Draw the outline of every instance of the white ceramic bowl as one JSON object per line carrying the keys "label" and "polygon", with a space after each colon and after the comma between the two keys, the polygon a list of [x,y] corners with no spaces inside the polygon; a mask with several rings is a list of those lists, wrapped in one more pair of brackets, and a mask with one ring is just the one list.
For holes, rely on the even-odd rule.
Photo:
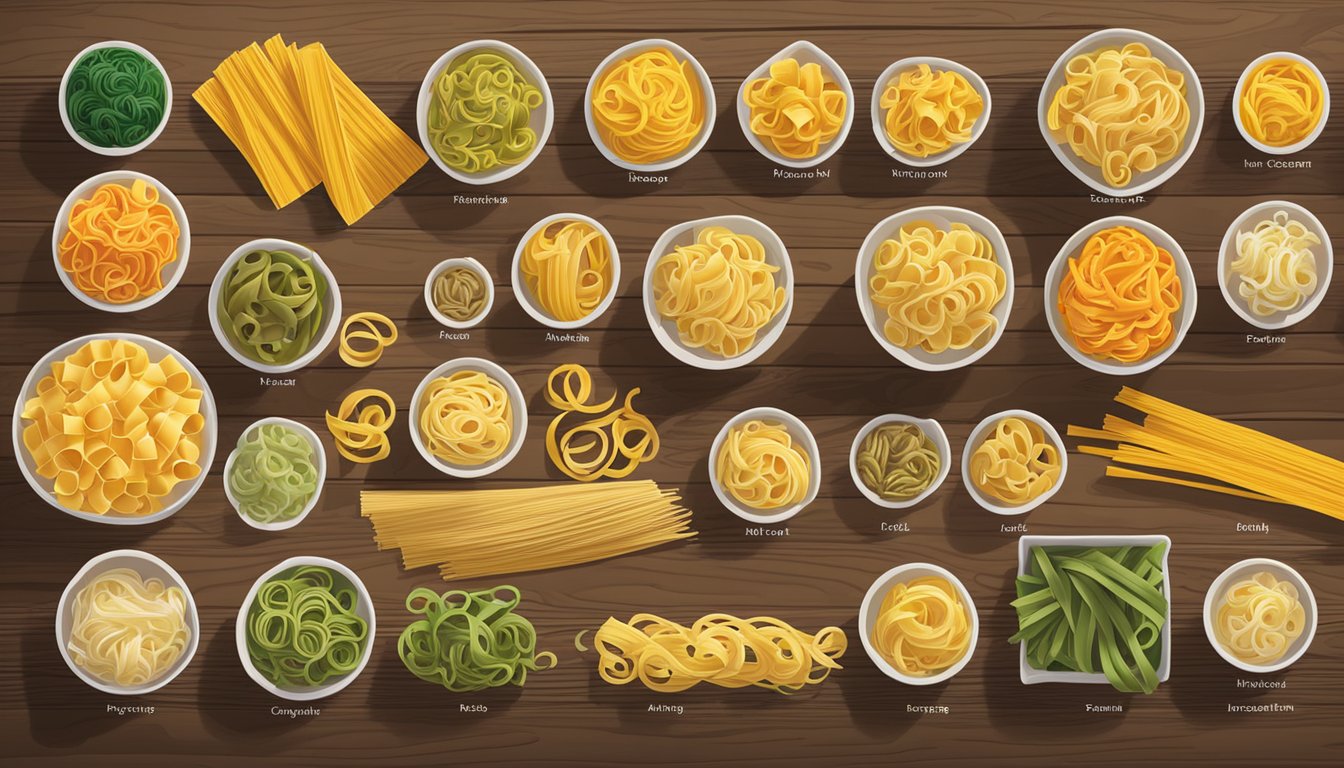
{"label": "white ceramic bowl", "polygon": [[[58,94],[59,113],[62,123],[70,137],[83,148],[100,155],[117,157],[131,155],[147,147],[157,139],[167,125],[171,112],[173,99],[172,82],[162,64],[150,51],[136,44],[124,41],[112,40],[93,44],[83,49],[71,59],[62,77]],[[142,55],[158,69],[163,78],[165,89],[164,95],[165,99],[164,112],[159,124],[143,141],[128,147],[101,147],[91,143],[78,134],[71,123],[66,102],[66,91],[69,79],[77,63],[88,53],[102,48],[125,48]]]}
{"label": "white ceramic bowl", "polygon": [[[720,502],[737,516],[752,523],[765,524],[781,522],[795,516],[816,499],[821,481],[821,460],[820,451],[812,433],[800,419],[788,412],[773,407],[758,407],[744,411],[733,417],[723,426],[714,439],[709,456],[709,475],[715,493]],[[734,428],[754,418],[782,423],[794,441],[802,446],[809,456],[810,469],[807,493],[801,502],[782,509],[763,512],[741,503],[723,488],[718,476],[717,465],[718,454],[730,431]]]}
{"label": "white ceramic bowl", "polygon": [[[980,622],[977,609],[971,596],[962,581],[949,571],[939,566],[929,563],[916,562],[898,566],[887,571],[876,579],[866,593],[860,607],[858,622],[859,632],[863,646],[872,662],[887,676],[905,684],[919,686],[933,685],[944,682],[954,676],[966,666],[974,654],[978,641]],[[938,673],[921,677],[911,676],[896,669],[873,644],[872,635],[884,599],[894,586],[922,577],[941,577],[954,586],[966,608],[970,624],[970,635],[969,646],[961,659]]]}
{"label": "white ceramic bowl", "polygon": [[[619,254],[614,239],[606,228],[597,220],[585,215],[574,213],[558,213],[541,219],[528,230],[519,241],[515,250],[511,273],[512,290],[523,309],[530,317],[546,326],[561,330],[568,330],[584,327],[602,315],[610,306],[618,292],[621,274]],[[607,293],[595,309],[578,320],[564,321],[554,318],[536,301],[522,274],[521,268],[524,249],[533,237],[553,223],[563,221],[576,221],[589,225],[598,231],[605,241],[611,256],[612,266],[611,280]]]}
{"label": "white ceramic bowl", "polygon": [[[1330,114],[1330,96],[1327,82],[1322,72],[1312,61],[1296,53],[1281,51],[1265,54],[1255,59],[1244,69],[1237,82],[1232,103],[1234,122],[1240,134],[1251,146],[1264,153],[1276,155],[1286,155],[1296,153],[1309,147],[1322,134]],[[1280,147],[1268,145],[1252,137],[1244,125],[1239,104],[1241,95],[1250,76],[1258,66],[1270,59],[1288,59],[1299,63],[1311,70],[1320,83],[1322,90],[1322,116],[1313,130],[1307,137],[1293,144]]]}
{"label": "white ceramic bowl", "polygon": [[[1132,29],[1112,28],[1095,32],[1081,39],[1065,51],[1057,60],[1044,81],[1038,103],[1038,125],[1043,138],[1062,165],[1093,190],[1108,196],[1125,197],[1141,194],[1162,184],[1174,175],[1192,155],[1201,133],[1205,115],[1205,103],[1198,75],[1190,64],[1176,49],[1155,36]],[[1055,93],[1064,82],[1066,65],[1075,56],[1107,48],[1117,48],[1132,42],[1144,43],[1154,57],[1184,76],[1191,121],[1179,154],[1150,171],[1135,174],[1127,187],[1113,187],[1105,181],[1100,168],[1077,157],[1062,136],[1055,135],[1048,127],[1048,112]]]}
{"label": "white ceramic bowl", "polygon": [[[1055,428],[1044,418],[1032,412],[1018,409],[1012,409],[999,412],[985,418],[970,433],[963,451],[961,465],[963,483],[974,501],[986,510],[999,515],[1022,515],[1045,503],[1058,492],[1066,480],[1068,467],[1068,456],[1064,441]],[[1033,423],[1041,427],[1045,435],[1056,447],[1060,460],[1059,478],[1052,488],[1024,504],[1010,505],[989,496],[981,491],[973,481],[970,469],[972,455],[987,438],[999,421],[1011,417],[1016,417]]]}
{"label": "white ceramic bowl", "polygon": [[[1266,558],[1251,558],[1240,561],[1229,567],[1212,582],[1206,594],[1203,608],[1204,626],[1207,639],[1222,658],[1236,668],[1246,672],[1261,674],[1270,673],[1287,668],[1297,661],[1307,651],[1317,630],[1318,610],[1314,594],[1307,582],[1296,570],[1279,561]],[[1304,609],[1306,625],[1301,635],[1290,644],[1284,656],[1276,662],[1265,665],[1255,665],[1237,658],[1228,652],[1216,638],[1214,627],[1224,593],[1233,582],[1265,570],[1279,580],[1291,583],[1299,591],[1299,599]]]}
{"label": "white ceramic bowl", "polygon": [[[1318,218],[1303,206],[1283,200],[1273,200],[1253,205],[1236,218],[1228,229],[1221,244],[1218,261],[1218,278],[1223,297],[1235,313],[1251,325],[1268,330],[1284,329],[1303,321],[1319,307],[1326,294],[1333,275],[1333,249],[1329,234]],[[1232,273],[1231,265],[1237,259],[1236,244],[1237,234],[1242,231],[1250,231],[1258,221],[1268,219],[1278,210],[1287,211],[1293,219],[1299,221],[1320,238],[1321,244],[1311,249],[1315,259],[1318,282],[1316,290],[1294,310],[1277,312],[1267,317],[1259,317],[1253,314],[1238,292],[1239,278]]]}
{"label": "white ceramic bowl", "polygon": [[[1067,240],[1052,262],[1046,274],[1044,291],[1047,320],[1054,339],[1072,359],[1091,369],[1102,373],[1121,376],[1142,373],[1157,367],[1174,354],[1186,337],[1196,314],[1198,295],[1198,286],[1189,260],[1178,242],[1164,230],[1146,221],[1128,216],[1110,216],[1086,225]],[[1098,232],[1116,226],[1127,226],[1135,229],[1172,255],[1182,292],[1181,306],[1172,319],[1176,334],[1166,348],[1142,361],[1131,363],[1098,359],[1084,353],[1075,346],[1058,307],[1058,298],[1061,285],[1068,272],[1068,260],[1079,253],[1088,239]]]}
{"label": "white ceramic bowl", "polygon": [[313,462],[317,475],[317,485],[312,496],[298,515],[291,519],[277,522],[262,522],[253,519],[242,512],[240,501],[235,498],[229,479],[239,451],[237,447],[228,455],[223,472],[223,483],[226,497],[241,519],[250,526],[259,530],[272,531],[285,530],[296,526],[306,518],[316,506],[320,498],[325,482],[327,463],[325,451],[317,434],[310,428],[296,421],[277,417],[262,418],[248,426],[241,434],[246,435],[254,429],[266,425],[280,425],[295,432],[307,440],[314,452]]}
{"label": "white ceramic bowl", "polygon": [[[304,368],[322,354],[335,337],[342,320],[342,303],[340,290],[333,273],[316,252],[305,246],[289,241],[272,238],[262,238],[247,242],[237,248],[223,262],[212,283],[208,298],[209,319],[216,338],[220,344],[235,360],[256,371],[271,374],[284,373]],[[219,311],[219,302],[224,280],[234,264],[249,253],[257,250],[286,251],[313,265],[316,271],[326,279],[328,291],[322,300],[324,329],[306,353],[285,365],[273,365],[253,360],[237,348],[224,332]]]}
{"label": "white ceramic bowl", "polygon": [[[306,701],[321,699],[336,693],[350,685],[362,672],[368,663],[376,637],[376,621],[373,601],[365,585],[355,572],[339,562],[326,558],[314,556],[299,556],[286,559],[264,573],[255,581],[241,605],[235,625],[236,646],[240,660],[249,677],[261,687],[274,695],[287,700]],[[350,582],[358,595],[355,613],[368,623],[367,637],[361,657],[356,667],[350,672],[333,678],[320,686],[299,688],[283,687],[272,682],[262,675],[250,658],[247,646],[248,613],[262,585],[272,578],[299,566],[320,566],[330,569]]]}
{"label": "white ceramic bowl", "polygon": [[[63,658],[70,670],[85,683],[102,692],[117,695],[141,695],[160,689],[177,677],[190,663],[199,647],[200,629],[197,607],[191,591],[179,573],[163,560],[146,552],[130,549],[108,551],[92,558],[78,571],[65,588],[58,603],[55,621],[56,640]],[[185,619],[190,635],[184,652],[158,679],[145,684],[134,686],[122,686],[97,679],[73,661],[68,646],[73,629],[73,606],[76,594],[108,571],[119,568],[128,568],[138,573],[142,579],[158,579],[167,586],[175,586],[182,590],[185,600]]]}
{"label": "white ceramic bowl", "polygon": [[[1014,298],[1014,268],[1006,241],[998,227],[986,217],[966,209],[948,206],[922,206],[905,210],[888,217],[873,227],[860,248],[855,266],[855,288],[860,311],[871,334],[886,351],[903,364],[924,371],[946,371],[970,365],[990,352],[1000,339],[1007,325]],[[982,346],[931,354],[917,346],[909,349],[892,344],[883,332],[884,314],[879,311],[871,297],[869,287],[875,254],[882,242],[895,237],[904,224],[917,220],[925,220],[945,230],[953,223],[966,223],[989,240],[999,264],[1005,272],[1006,284],[1005,294],[990,312],[998,322],[989,339]]]}
{"label": "white ceramic bowl", "polygon": [[[76,338],[59,345],[43,356],[30,372],[25,380],[16,403],[12,420],[12,440],[19,466],[29,485],[51,506],[77,518],[112,525],[144,525],[168,518],[184,507],[201,487],[213,461],[218,435],[217,409],[209,386],[199,369],[181,353],[153,338],[131,333],[97,333]],[[163,499],[164,507],[152,514],[137,517],[109,516],[68,509],[58,503],[52,491],[54,481],[37,476],[35,463],[23,443],[22,432],[27,423],[21,416],[25,402],[36,394],[37,383],[50,373],[52,363],[73,353],[87,342],[101,339],[122,339],[134,342],[146,349],[151,361],[156,362],[171,354],[178,360],[191,376],[193,385],[202,391],[200,411],[206,421],[202,431],[200,463],[203,471],[194,479],[176,484],[170,494]]]}
{"label": "white ceramic bowl", "polygon": [[[1162,556],[1161,567],[1164,575],[1163,592],[1168,602],[1168,616],[1160,631],[1161,653],[1157,671],[1158,682],[1166,682],[1170,677],[1171,659],[1172,596],[1171,571],[1168,563],[1171,546],[1171,539],[1164,535],[1074,536],[1053,536],[1025,535],[1019,538],[1018,552],[1019,560],[1017,575],[1021,576],[1027,572],[1029,554],[1032,547],[1076,547],[1091,548],[1133,546],[1150,547],[1161,542],[1167,544]],[[1027,657],[1026,643],[1019,643],[1020,676],[1022,684],[1057,683],[1094,684],[1111,684],[1104,673],[1040,670],[1030,666]]]}
{"label": "white ceramic bowl", "polygon": [[[885,151],[899,162],[912,167],[930,167],[944,164],[968,150],[983,134],[990,118],[992,104],[990,91],[984,80],[973,70],[957,62],[942,58],[925,56],[913,56],[896,61],[885,70],[876,81],[871,100],[871,116],[874,133],[879,143]],[[885,127],[886,111],[880,105],[882,94],[886,87],[902,73],[921,64],[926,64],[933,70],[955,72],[965,78],[980,96],[984,103],[984,109],[973,127],[969,141],[954,145],[942,153],[926,157],[917,157],[903,152],[896,148],[888,136]]]}
{"label": "white ceramic bowl", "polygon": [[[410,402],[408,417],[410,434],[415,447],[430,466],[450,476],[461,478],[476,478],[488,475],[504,467],[516,456],[526,437],[528,419],[527,414],[527,402],[521,389],[511,374],[494,362],[476,357],[461,357],[444,363],[429,372],[416,388]],[[508,394],[512,407],[512,432],[509,445],[499,457],[479,465],[468,466],[451,464],[433,455],[428,449],[420,432],[419,421],[422,397],[432,381],[461,370],[471,370],[483,372],[500,383]]]}
{"label": "white ceramic bowl", "polygon": [[[859,429],[852,444],[849,457],[849,467],[852,480],[861,493],[873,504],[890,509],[905,509],[917,505],[937,490],[948,476],[952,459],[949,439],[937,420],[918,418],[901,414],[886,414],[872,419]],[[865,485],[857,471],[857,456],[865,438],[876,429],[887,424],[912,424],[920,428],[936,447],[940,461],[939,471],[928,488],[910,499],[896,501],[884,499]]]}
{"label": "white ceramic bowl", "polygon": [[[151,176],[130,170],[114,170],[95,175],[76,186],[65,199],[54,222],[52,237],[52,252],[56,273],[69,292],[86,305],[112,313],[130,313],[152,306],[167,296],[180,281],[186,269],[190,251],[190,228],[186,213],[180,201],[166,185]],[[92,297],[78,288],[60,262],[60,242],[69,229],[69,216],[75,204],[81,199],[87,199],[97,189],[105,184],[115,183],[128,187],[136,180],[141,180],[158,190],[161,202],[169,208],[178,224],[180,232],[177,241],[177,259],[160,269],[164,288],[153,294],[127,303],[114,303]]]}
{"label": "white ceramic bowl", "polygon": [[[694,157],[704,146],[713,130],[717,114],[717,110],[713,86],[708,74],[698,60],[683,48],[666,39],[645,39],[628,44],[612,52],[598,65],[588,83],[584,97],[584,113],[588,131],[592,141],[604,157],[616,166],[630,171],[643,172],[658,172],[678,167]],[[704,123],[698,136],[682,151],[666,159],[651,163],[635,163],[622,159],[606,146],[598,131],[592,108],[593,93],[601,76],[618,61],[654,48],[665,48],[673,53],[679,60],[689,62],[695,74],[704,97]]]}
{"label": "white ceramic bowl", "polygon": [[[425,303],[431,316],[442,325],[451,329],[462,330],[471,328],[481,323],[492,310],[495,297],[495,290],[492,277],[486,267],[474,258],[468,257],[446,259],[437,264],[429,273],[425,283],[424,292]],[[469,320],[461,321],[453,320],[442,314],[435,305],[433,295],[433,285],[438,276],[454,267],[461,267],[472,270],[480,276],[486,291],[485,304],[479,314]]]}
{"label": "white ceramic bowl", "polygon": [[[505,180],[519,174],[533,162],[547,142],[554,123],[554,107],[552,95],[544,74],[534,62],[517,48],[499,40],[487,39],[468,42],[452,48],[431,65],[421,85],[417,102],[417,124],[420,141],[429,158],[447,175],[465,184],[486,185]],[[450,64],[462,55],[477,52],[491,52],[501,54],[515,65],[526,81],[540,89],[544,103],[529,113],[529,127],[536,133],[536,144],[527,157],[517,164],[497,167],[485,171],[466,172],[452,168],[441,159],[430,141],[427,118],[435,81]]]}
{"label": "white ceramic bowl", "polygon": [[[770,57],[753,71],[743,82],[737,93],[737,113],[742,131],[752,147],[768,159],[780,165],[793,168],[809,168],[823,163],[837,152],[845,141],[852,126],[855,110],[855,96],[850,80],[836,61],[818,46],[808,41],[800,40],[791,44]],[[801,65],[818,64],[826,80],[837,84],[846,96],[845,114],[839,132],[833,140],[820,147],[816,156],[803,159],[787,158],[763,142],[751,129],[751,110],[744,101],[748,85],[755,80],[768,77],[771,65],[775,62],[793,57]]]}

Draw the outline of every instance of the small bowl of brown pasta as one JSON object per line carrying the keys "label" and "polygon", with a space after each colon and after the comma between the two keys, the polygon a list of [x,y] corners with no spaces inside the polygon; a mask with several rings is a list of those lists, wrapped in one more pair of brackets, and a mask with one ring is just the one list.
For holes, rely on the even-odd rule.
{"label": "small bowl of brown pasta", "polygon": [[425,282],[424,295],[426,305],[432,317],[442,325],[450,329],[461,330],[472,328],[482,322],[492,309],[495,295],[494,287],[489,271],[476,259],[468,257],[446,259],[431,269]]}
{"label": "small bowl of brown pasta", "polygon": [[886,414],[872,419],[858,430],[850,451],[850,472],[856,486],[867,499],[878,506],[890,509],[904,509],[915,506],[933,494],[941,485],[949,473],[952,458],[950,443],[944,430],[936,420],[917,418],[900,414]]}

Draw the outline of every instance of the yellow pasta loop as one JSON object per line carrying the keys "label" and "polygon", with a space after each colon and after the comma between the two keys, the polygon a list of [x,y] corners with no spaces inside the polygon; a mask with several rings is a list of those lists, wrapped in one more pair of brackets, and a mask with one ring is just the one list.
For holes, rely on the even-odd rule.
{"label": "yellow pasta loop", "polygon": [[1045,433],[1041,426],[1029,420],[1016,417],[1006,417],[994,424],[987,438],[975,449],[970,458],[970,479],[981,492],[1008,505],[1020,505],[1034,500],[1054,487],[1059,480],[1062,466],[1060,450]]}
{"label": "yellow pasta loop", "polygon": [[628,392],[621,407],[561,431],[561,423],[571,413],[598,414],[608,410],[615,402],[616,394],[601,403],[590,403],[593,389],[590,372],[579,364],[565,364],[554,369],[548,377],[545,398],[550,405],[561,411],[549,424],[546,436],[547,453],[553,464],[571,478],[583,482],[604,478],[622,478],[628,476],[638,465],[655,459],[660,445],[657,432],[651,421],[633,408],[633,399],[641,390],[635,387]]}
{"label": "yellow pasta loop", "polygon": [[598,134],[605,146],[626,162],[646,164],[667,160],[690,146],[700,134],[705,124],[705,98],[697,75],[689,61],[679,61],[672,51],[660,46],[618,61],[599,77],[593,89],[591,107]]}
{"label": "yellow pasta loop", "polygon": [[882,241],[873,257],[873,273],[869,278],[870,297],[884,316],[883,333],[889,342],[904,349],[920,348],[933,354],[982,346],[992,338],[1000,323],[992,312],[1007,293],[1007,276],[987,238],[964,223],[952,223],[947,231],[928,221],[912,221],[901,226],[896,238]]}
{"label": "yellow pasta loop", "polygon": [[1324,88],[1320,79],[1311,68],[1295,60],[1284,58],[1275,58],[1263,62],[1246,78],[1237,102],[1237,106],[1243,127],[1257,141],[1272,147],[1290,146],[1306,139],[1324,118]]}
{"label": "yellow pasta loop", "polygon": [[1213,623],[1215,637],[1224,650],[1243,662],[1254,665],[1269,665],[1281,659],[1294,641],[1303,634],[1306,624],[1306,616],[1297,587],[1288,581],[1277,579],[1272,573],[1261,571],[1232,583],[1220,597]]}
{"label": "yellow pasta loop", "polygon": [[[362,368],[372,366],[380,359],[385,349],[395,343],[398,337],[397,325],[387,316],[374,312],[359,312],[351,315],[342,324],[339,342],[339,353],[342,360],[352,367]],[[355,346],[354,341],[374,343],[372,347],[365,349],[359,349]]]}
{"label": "yellow pasta loop", "polygon": [[1302,305],[1316,290],[1319,283],[1315,256],[1311,248],[1322,244],[1320,237],[1284,210],[1278,210],[1270,218],[1255,223],[1250,231],[1238,231],[1235,242],[1237,256],[1230,264],[1231,273],[1237,278],[1237,293],[1246,303],[1251,313],[1259,317],[1268,317],[1280,312],[1292,311]]}
{"label": "yellow pasta loop", "polygon": [[60,505],[71,510],[117,517],[139,517],[159,511],[178,483],[200,476],[205,423],[201,407],[204,394],[182,363],[170,353],[154,363],[144,347],[126,339],[95,339],[51,365],[50,373],[37,381],[36,394],[24,403],[22,442],[35,464],[34,474],[53,481],[52,493]]}
{"label": "yellow pasta loop", "polygon": [[1089,164],[1100,167],[1105,183],[1121,189],[1130,185],[1135,174],[1151,171],[1179,154],[1189,128],[1191,117],[1183,74],[1159,61],[1142,43],[1130,43],[1120,48],[1108,48],[1076,56],[1065,65],[1065,81],[1053,95],[1047,114],[1048,129],[1067,142],[1074,154]]}
{"label": "yellow pasta loop", "polygon": [[614,288],[612,257],[607,239],[600,230],[585,221],[566,219],[552,222],[532,236],[523,247],[519,268],[531,296],[547,314],[560,321],[569,322],[581,320],[591,315]]}
{"label": "yellow pasta loop", "polygon": [[811,635],[773,617],[740,618],[724,613],[709,614],[687,626],[648,613],[639,613],[626,622],[611,617],[595,632],[594,643],[599,653],[598,672],[604,681],[619,686],[639,681],[650,690],[661,693],[676,693],[703,683],[731,689],[753,686],[788,694],[822,683],[832,670],[842,668],[836,660],[847,650],[847,638],[842,628],[830,626]]}
{"label": "yellow pasta loop", "polygon": [[654,268],[653,285],[656,308],[661,317],[675,323],[682,343],[727,358],[738,357],[752,348],[759,332],[785,307],[786,290],[776,283],[775,274],[780,268],[767,263],[763,244],[753,236],[735,233],[723,226],[710,226],[699,231],[694,244],[678,247],[658,260]]}
{"label": "yellow pasta loop", "polygon": [[390,441],[386,433],[396,418],[396,406],[390,395],[378,389],[367,388],[354,391],[345,397],[335,415],[328,411],[325,415],[328,430],[335,441],[338,452],[347,459],[356,463],[373,463],[386,458],[390,453]]}
{"label": "yellow pasta loop", "polygon": [[804,501],[810,489],[811,458],[805,446],[793,438],[784,424],[771,420],[753,419],[731,428],[715,457],[718,483],[737,501],[753,509],[767,510],[785,508]]}
{"label": "yellow pasta loop", "polygon": [[514,405],[502,384],[484,372],[476,370],[460,370],[430,382],[416,405],[421,439],[430,454],[450,464],[461,466],[479,466],[503,455],[509,446],[513,431],[512,417]]}
{"label": "yellow pasta loop", "polygon": [[163,269],[177,260],[180,225],[170,208],[162,202],[159,189],[141,179],[135,179],[129,187],[118,183],[102,184],[86,199],[77,199],[66,220],[67,228],[59,242],[58,254],[61,267],[79,290],[91,298],[115,304],[125,304],[157,294],[164,288]]}
{"label": "yellow pasta loop", "polygon": [[796,59],[787,58],[772,63],[769,68],[769,75],[749,82],[743,92],[743,100],[750,109],[749,129],[773,150],[789,159],[809,159],[817,156],[823,146],[835,140],[843,125],[847,107],[847,98],[839,84],[827,77],[818,63],[801,64]]}
{"label": "yellow pasta loop", "polygon": [[76,594],[71,609],[71,628],[67,648],[74,664],[102,682],[124,687],[148,685],[162,678],[182,656],[190,642],[191,632],[186,618],[187,606],[184,590],[155,578],[145,578],[130,568],[115,568],[98,575]]}
{"label": "yellow pasta loop", "polygon": [[871,638],[882,657],[903,674],[913,677],[924,677],[936,674],[958,663],[969,652],[971,620],[958,590],[947,578],[928,576],[895,585],[887,592],[880,605]]}
{"label": "yellow pasta loop", "polygon": [[926,63],[903,71],[885,85],[878,106],[885,111],[883,125],[887,137],[898,151],[913,157],[925,158],[941,154],[958,144],[970,142],[976,123],[984,112],[984,100],[970,82],[958,72],[941,70],[935,71]]}

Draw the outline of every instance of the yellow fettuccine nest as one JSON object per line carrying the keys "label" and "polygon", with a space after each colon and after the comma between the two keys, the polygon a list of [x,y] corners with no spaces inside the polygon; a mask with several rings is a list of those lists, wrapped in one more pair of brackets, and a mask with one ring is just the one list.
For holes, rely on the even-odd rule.
{"label": "yellow fettuccine nest", "polygon": [[750,130],[773,150],[789,159],[808,159],[818,155],[822,147],[837,137],[843,125],[847,107],[847,97],[839,84],[827,78],[817,63],[800,64],[796,59],[788,58],[771,63],[768,76],[748,82],[742,97],[750,110]]}

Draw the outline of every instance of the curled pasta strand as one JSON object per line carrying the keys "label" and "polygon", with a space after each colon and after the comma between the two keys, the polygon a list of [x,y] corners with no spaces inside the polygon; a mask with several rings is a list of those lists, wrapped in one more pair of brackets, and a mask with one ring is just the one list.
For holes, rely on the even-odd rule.
{"label": "curled pasta strand", "polygon": [[114,304],[130,303],[159,293],[164,288],[163,269],[178,259],[178,243],[181,227],[171,209],[162,202],[159,189],[141,179],[135,179],[129,187],[117,182],[100,185],[87,199],[77,199],[70,212],[58,248],[59,263],[77,289],[92,298]]}
{"label": "curled pasta strand", "polygon": [[[396,324],[385,315],[374,312],[360,312],[349,315],[342,325],[339,336],[339,354],[342,360],[352,367],[362,368],[372,366],[380,359],[385,349],[397,341],[398,331]],[[355,341],[374,343],[371,348],[360,350],[354,345]]]}
{"label": "curled pasta strand", "polygon": [[1238,98],[1238,108],[1242,124],[1250,135],[1258,141],[1273,147],[1290,146],[1306,139],[1324,118],[1324,86],[1312,68],[1292,59],[1278,58],[1262,62],[1248,77]]}
{"label": "curled pasta strand", "polygon": [[546,313],[558,320],[568,322],[581,320],[591,315],[614,288],[612,255],[606,238],[599,229],[585,221],[566,219],[552,222],[532,236],[523,247],[519,269],[532,296]]}
{"label": "curled pasta strand", "polygon": [[1238,231],[1235,244],[1237,256],[1230,265],[1231,272],[1238,278],[1237,291],[1251,312],[1258,317],[1268,317],[1280,312],[1292,311],[1302,305],[1317,289],[1319,280],[1312,246],[1321,245],[1321,237],[1283,210],[1278,210],[1268,219],[1257,222],[1250,231]]}
{"label": "curled pasta strand", "polygon": [[345,397],[335,415],[328,411],[325,415],[328,430],[335,441],[338,452],[347,459],[356,463],[373,463],[386,458],[390,453],[391,444],[386,432],[396,419],[396,406],[390,395],[378,389],[367,388],[354,391]]}
{"label": "curled pasta strand", "polygon": [[970,479],[980,491],[1006,504],[1019,505],[1034,500],[1054,487],[1059,480],[1062,465],[1058,446],[1051,441],[1040,426],[1028,420],[1016,417],[1007,417],[997,422],[986,439],[973,452],[970,459]]}
{"label": "curled pasta strand", "polygon": [[450,464],[465,466],[478,466],[504,455],[512,439],[513,425],[512,417],[514,405],[505,387],[485,372],[474,370],[460,370],[431,382],[416,405],[421,438],[427,450],[434,456]]}
{"label": "curled pasta strand", "polygon": [[793,159],[805,159],[817,156],[823,146],[835,140],[843,125],[847,107],[847,98],[839,84],[827,77],[818,63],[801,64],[796,59],[787,58],[771,63],[768,76],[749,81],[743,93],[743,100],[750,109],[750,130],[781,156]]}
{"label": "curled pasta strand", "polygon": [[970,141],[976,123],[984,112],[984,102],[979,93],[963,75],[955,71],[934,70],[926,63],[903,71],[885,85],[878,106],[885,111],[883,125],[888,138],[897,150],[912,157],[925,158],[944,153],[956,145]]}
{"label": "curled pasta strand", "polygon": [[811,458],[805,447],[793,438],[784,424],[774,421],[752,419],[734,427],[729,432],[715,457],[718,483],[737,501],[754,509],[767,510],[785,508],[804,501],[810,489],[811,477]]}
{"label": "curled pasta strand", "polygon": [[183,655],[190,641],[191,632],[186,619],[187,608],[184,590],[155,578],[145,578],[130,568],[115,568],[100,574],[76,593],[71,610],[71,629],[67,648],[74,663],[100,681],[125,687],[143,686],[161,679]]}
{"label": "curled pasta strand", "polygon": [[622,478],[628,476],[638,465],[656,458],[660,444],[656,429],[649,418],[633,408],[634,397],[642,390],[634,388],[627,392],[623,406],[560,432],[562,423],[570,413],[599,414],[609,410],[616,399],[615,394],[602,403],[591,403],[592,381],[588,370],[579,364],[565,364],[554,369],[549,376],[545,396],[548,403],[562,412],[549,423],[546,438],[547,453],[554,465],[571,478],[584,482],[604,478]]}
{"label": "curled pasta strand", "polygon": [[882,600],[872,632],[872,640],[882,656],[900,672],[911,677],[926,677],[947,669],[962,659],[970,650],[970,619],[965,605],[956,587],[944,577],[931,576],[918,578],[893,586]]}
{"label": "curled pasta strand", "polygon": [[665,48],[654,48],[618,61],[598,77],[593,92],[591,107],[598,134],[605,146],[620,158],[631,163],[648,164],[668,159],[688,148],[705,127],[705,98],[698,78],[689,61],[679,61],[673,52]]}
{"label": "curled pasta strand", "polygon": [[269,579],[260,586],[247,615],[246,644],[250,660],[261,675],[277,685],[295,688],[311,688],[356,670],[369,639],[368,622],[358,614],[358,592],[346,579],[330,569],[322,566],[299,566]]}

